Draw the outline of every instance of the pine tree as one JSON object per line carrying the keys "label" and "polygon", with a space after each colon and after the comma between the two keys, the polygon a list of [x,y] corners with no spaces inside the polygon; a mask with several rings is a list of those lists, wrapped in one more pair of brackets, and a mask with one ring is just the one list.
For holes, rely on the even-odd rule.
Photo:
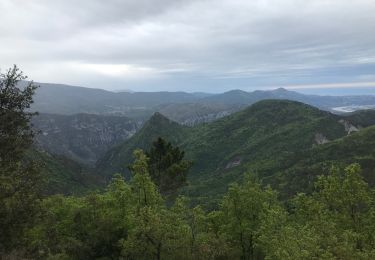
{"label": "pine tree", "polygon": [[148,163],[149,167],[149,172],[151,177],[153,181],[159,188],[161,195],[167,195],[172,194],[185,184],[188,172],[192,165],[192,161],[184,160],[184,151],[181,151],[179,147],[175,147],[169,142],[160,137],[155,141],[154,141],[150,150],[146,154],[149,159]]}

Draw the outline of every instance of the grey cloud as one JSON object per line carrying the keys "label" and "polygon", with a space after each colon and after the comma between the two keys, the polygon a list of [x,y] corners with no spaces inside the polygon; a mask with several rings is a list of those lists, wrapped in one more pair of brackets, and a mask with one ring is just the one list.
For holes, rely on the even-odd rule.
{"label": "grey cloud", "polygon": [[[128,1],[112,0],[108,1],[90,0],[74,1],[64,0],[2,0],[0,4],[0,12],[5,14],[0,19],[1,38],[0,45],[0,68],[16,62],[39,81],[55,81],[90,86],[112,88],[129,88],[146,90],[163,89],[189,90],[195,88],[210,91],[214,85],[224,89],[255,85],[262,86],[294,83],[313,83],[321,81],[347,81],[362,80],[375,63],[375,37],[373,33],[375,21],[375,2],[371,0],[310,0],[305,1],[291,0],[222,0],[182,1],[170,0],[160,1],[148,0]],[[100,68],[114,69],[116,73],[100,73]],[[344,67],[347,75],[339,75]],[[329,78],[324,71],[331,73]]]}

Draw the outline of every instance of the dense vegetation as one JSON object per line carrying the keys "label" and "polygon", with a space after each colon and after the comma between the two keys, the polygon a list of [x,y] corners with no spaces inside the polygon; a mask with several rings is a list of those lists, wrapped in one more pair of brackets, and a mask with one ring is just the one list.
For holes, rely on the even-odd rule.
{"label": "dense vegetation", "polygon": [[[114,149],[103,158],[101,169],[110,177],[113,170],[128,170],[125,175],[116,174],[104,190],[94,190],[96,178],[75,162],[31,150],[34,134],[30,122],[33,113],[28,112],[36,86],[31,83],[21,90],[17,86],[18,81],[26,78],[15,66],[0,78],[0,257],[7,259],[245,259],[375,259],[375,190],[368,184],[374,184],[375,151],[375,125],[347,136],[348,122],[342,122],[342,118],[297,102],[283,101],[262,101],[243,111],[208,125],[191,128],[183,127],[157,114],[132,138]],[[74,187],[79,193],[86,189],[92,190],[84,195],[45,195],[49,188],[61,189],[60,184]],[[190,196],[179,196],[175,199],[168,196],[185,186],[191,161],[185,159],[185,149],[187,157],[194,160],[190,181],[183,193]],[[356,120],[370,124],[368,117],[355,115]],[[42,175],[47,176],[47,191]],[[167,136],[171,143],[160,137]],[[135,160],[128,159],[131,152]],[[135,147],[145,148],[145,152]]]}
{"label": "dense vegetation", "polygon": [[[279,184],[271,181],[279,172],[281,175],[296,164],[298,159],[306,158],[309,151],[324,147],[329,144],[319,145],[319,136],[326,142],[344,137],[348,134],[342,121],[342,117],[328,113],[307,105],[297,102],[282,100],[265,100],[257,103],[244,110],[213,122],[193,127],[183,127],[159,114],[154,115],[145,125],[142,129],[131,138],[108,152],[99,162],[98,166],[99,172],[108,174],[121,173],[128,178],[129,174],[125,166],[131,162],[131,153],[136,148],[147,149],[154,140],[160,136],[183,148],[186,153],[186,157],[194,162],[193,166],[188,177],[189,185],[183,190],[183,194],[187,195],[200,204],[208,204],[213,209],[217,203],[219,198],[226,192],[228,183],[241,180],[244,172],[250,171],[257,174],[262,182],[266,184]],[[288,182],[293,179],[284,179],[280,184],[286,184],[283,194],[294,194],[299,191],[306,189],[306,185],[302,185],[305,180],[303,175],[294,179],[296,186],[288,186]],[[321,174],[326,169],[315,169],[313,176]],[[369,146],[369,152],[375,149]],[[309,183],[311,187],[314,180]],[[309,167],[308,162],[304,166]],[[347,121],[351,119],[344,117]]]}
{"label": "dense vegetation", "polygon": [[32,102],[32,97],[36,88],[31,82],[22,90],[16,87],[17,82],[26,78],[15,65],[5,73],[0,75],[0,185],[0,252],[5,252],[10,250],[20,243],[19,239],[23,234],[24,230],[32,224],[36,217],[38,210],[38,199],[41,191],[40,186],[42,181],[37,164],[33,162],[26,163],[22,163],[23,156],[32,143],[34,132],[31,128],[29,123],[33,113],[26,112]]}
{"label": "dense vegetation", "polygon": [[346,116],[346,117],[351,123],[356,125],[360,127],[367,127],[375,124],[375,110],[367,109],[369,110],[362,110],[350,113],[344,116]]}
{"label": "dense vegetation", "polygon": [[125,182],[122,177],[116,176],[104,193],[93,193],[83,197],[70,197],[54,196],[44,199],[39,223],[29,230],[25,238],[28,254],[40,258],[63,259],[236,259],[373,259],[375,255],[375,206],[374,193],[362,179],[359,166],[355,164],[349,166],[343,171],[333,168],[328,176],[321,176],[315,184],[315,191],[310,195],[300,193],[288,202],[286,206],[277,200],[277,193],[268,187],[264,188],[249,173],[241,184],[232,184],[215,211],[206,212],[199,206],[189,208],[187,198],[181,197],[176,200],[173,206],[167,207],[149,175],[146,155],[140,150],[135,152],[136,160],[132,167],[134,176],[130,182]]}
{"label": "dense vegetation", "polygon": [[49,195],[54,194],[78,195],[83,194],[93,189],[105,187],[105,179],[101,176],[97,174],[90,168],[66,157],[57,155],[53,155],[46,152],[39,151],[35,149],[29,149],[25,155],[25,161],[37,163],[40,172],[44,177],[44,181],[43,194]]}
{"label": "dense vegetation", "polygon": [[159,113],[155,113],[133,137],[111,149],[99,160],[96,166],[97,172],[110,178],[114,173],[122,173],[128,180],[131,176],[128,167],[131,163],[133,159],[132,154],[135,149],[139,149],[148,150],[153,142],[159,137],[162,137],[173,144],[176,144],[181,142],[190,129],[168,119]]}
{"label": "dense vegetation", "polygon": [[148,158],[148,169],[151,178],[154,183],[158,186],[159,190],[162,195],[166,195],[167,194],[172,195],[176,193],[178,189],[185,185],[186,185],[186,181],[188,172],[191,167],[192,163],[191,161],[184,160],[184,151],[181,151],[179,147],[175,147],[169,142],[160,137],[155,141],[153,142],[151,148],[146,154]]}

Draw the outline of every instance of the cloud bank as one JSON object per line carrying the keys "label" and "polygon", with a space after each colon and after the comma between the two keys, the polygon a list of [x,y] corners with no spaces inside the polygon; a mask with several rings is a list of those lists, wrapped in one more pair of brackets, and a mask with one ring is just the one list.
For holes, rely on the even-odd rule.
{"label": "cloud bank", "polygon": [[97,0],[1,0],[0,5],[0,68],[4,69],[14,64],[19,65],[32,79],[42,82],[54,82],[110,89],[127,89],[151,91],[160,90],[174,90],[218,92],[235,88],[250,90],[278,86],[292,86],[336,84],[372,84],[375,80],[375,15],[375,2],[371,0],[252,0],[136,0],[109,0],[105,1]]}

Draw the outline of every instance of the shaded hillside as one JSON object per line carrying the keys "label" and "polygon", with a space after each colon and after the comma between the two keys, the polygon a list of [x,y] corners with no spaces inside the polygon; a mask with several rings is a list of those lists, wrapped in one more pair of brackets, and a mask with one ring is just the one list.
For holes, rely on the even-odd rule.
{"label": "shaded hillside", "polygon": [[202,200],[202,203],[224,193],[229,183],[240,180],[244,172],[251,171],[258,174],[261,179],[274,175],[274,170],[283,167],[283,158],[296,156],[302,151],[307,150],[316,145],[347,135],[345,127],[337,116],[298,102],[275,100],[265,100],[257,103],[242,111],[207,125],[195,128],[187,141],[183,145],[191,159],[195,162],[191,174],[191,185],[186,189],[185,193]]}
{"label": "shaded hillside", "polygon": [[328,113],[298,102],[278,100],[265,100],[257,103],[244,110],[210,123],[190,128],[184,128],[172,122],[157,114],[132,138],[108,152],[99,163],[99,171],[108,175],[118,171],[127,174],[126,166],[131,160],[130,154],[136,148],[147,148],[156,137],[161,136],[181,146],[186,152],[187,158],[192,159],[194,163],[189,179],[191,185],[184,192],[193,197],[200,197],[202,201],[216,197],[226,191],[227,184],[240,179],[243,173],[249,169],[255,171],[262,170],[262,179],[275,173],[264,168],[273,169],[283,166],[283,158],[297,155],[319,144],[342,137],[348,134],[344,125],[339,116]]}
{"label": "shaded hillside", "polygon": [[136,149],[148,149],[151,143],[158,137],[163,137],[174,144],[178,144],[182,142],[186,135],[188,135],[189,128],[182,126],[175,122],[170,120],[159,113],[155,113],[133,137],[115,147],[107,152],[97,163],[97,173],[106,176],[111,176],[115,173],[121,173],[129,178],[130,176],[127,168],[133,159],[133,151]]}
{"label": "shaded hillside", "polygon": [[[265,100],[257,103],[244,110],[210,124],[203,125],[192,129],[190,137],[182,144],[194,159],[199,158],[205,163],[198,162],[194,165],[198,172],[202,169],[213,171],[219,166],[219,168],[231,168],[229,164],[234,160],[253,160],[260,157],[271,156],[280,152],[288,152],[295,149],[303,149],[310,148],[313,144],[317,143],[316,134],[319,134],[329,140],[331,140],[346,134],[343,125],[338,122],[339,118],[336,116],[301,103],[291,101],[273,100]],[[210,160],[203,160],[205,156],[210,156]],[[212,167],[207,168],[208,161],[212,164]]]}
{"label": "shaded hillside", "polygon": [[92,170],[74,161],[62,156],[55,156],[47,153],[34,150],[29,150],[26,155],[26,160],[31,160],[39,164],[46,183],[45,184],[44,193],[49,194],[81,194],[90,190],[101,187],[104,183],[104,179],[100,175],[96,175]]}
{"label": "shaded hillside", "polygon": [[361,111],[352,112],[354,113],[345,114],[345,118],[346,118],[353,124],[359,127],[367,127],[375,124],[375,110],[359,110]]}
{"label": "shaded hillside", "polygon": [[170,104],[162,105],[156,109],[160,113],[164,115],[168,118],[181,124],[189,126],[194,126],[203,123],[211,122],[223,117],[231,114],[244,108],[244,105],[238,105],[218,104],[214,103],[210,104],[206,103],[185,103],[183,104]]}
{"label": "shaded hillside", "polygon": [[286,167],[283,169],[274,169],[277,174],[265,181],[272,184],[284,194],[292,195],[297,191],[307,191],[312,189],[312,183],[316,180],[316,176],[323,174],[327,174],[333,165],[338,166],[343,168],[349,164],[354,163],[359,163],[363,170],[363,175],[371,186],[375,185],[375,126],[371,126],[358,132],[323,145],[315,147],[293,157],[285,158],[285,163]]}
{"label": "shaded hillside", "polygon": [[132,136],[140,127],[141,123],[125,117],[119,116],[111,116],[84,114],[68,115],[40,114],[32,119],[34,127],[42,132],[36,136],[36,144],[38,148],[54,154],[63,155],[76,161],[88,165],[94,165],[97,159],[103,155],[108,149]]}

